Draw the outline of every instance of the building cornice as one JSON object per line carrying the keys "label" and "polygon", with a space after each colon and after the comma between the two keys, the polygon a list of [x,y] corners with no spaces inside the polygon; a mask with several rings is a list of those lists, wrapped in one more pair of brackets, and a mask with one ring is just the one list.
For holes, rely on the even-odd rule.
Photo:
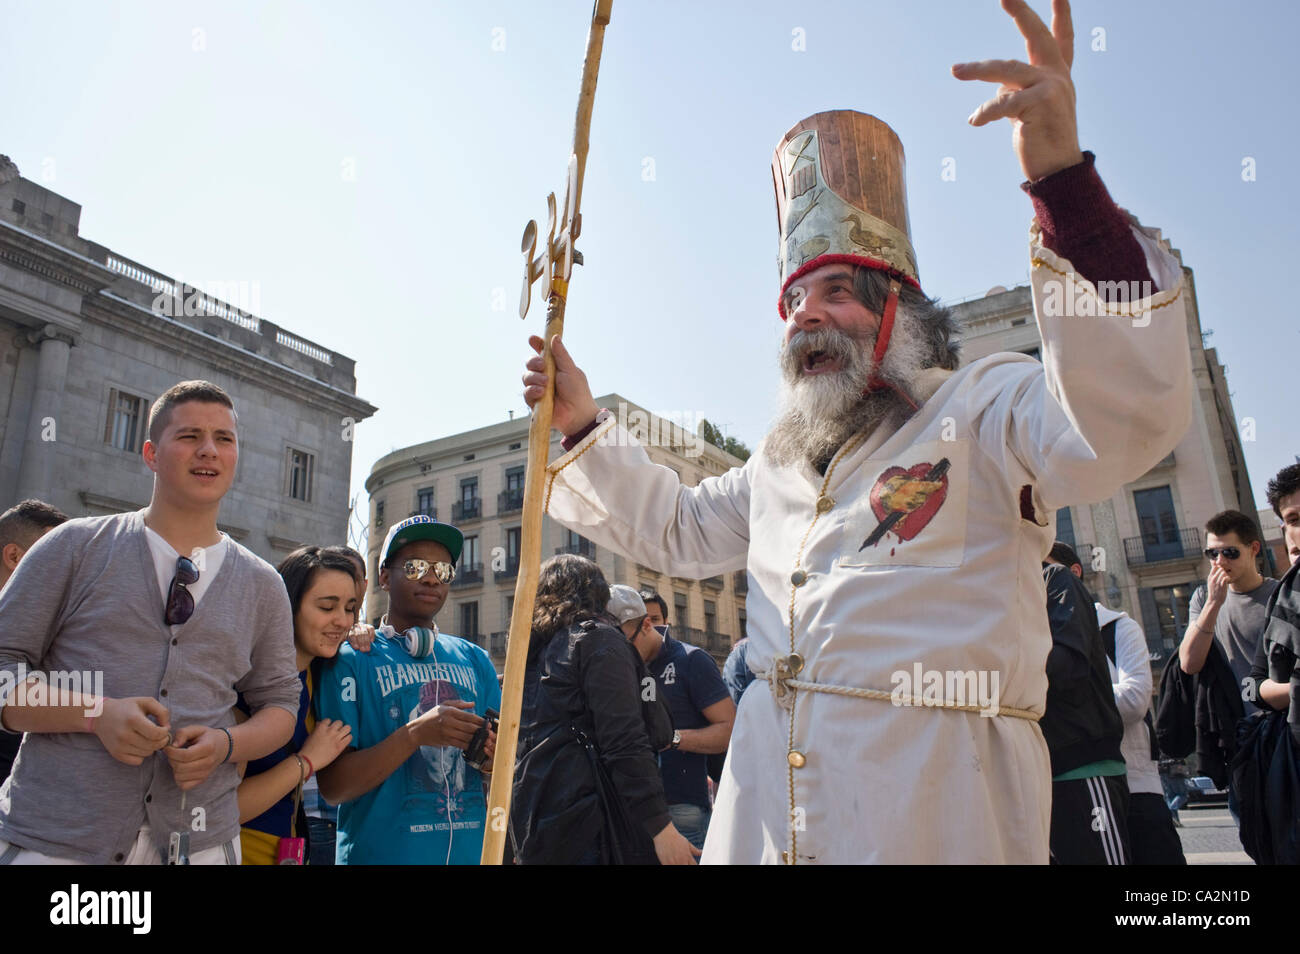
{"label": "building cornice", "polygon": [[72,288],[84,294],[93,294],[111,285],[118,277],[103,264],[72,251],[63,246],[0,219],[0,259]]}
{"label": "building cornice", "polygon": [[236,377],[252,379],[257,385],[295,400],[305,400],[314,405],[334,410],[359,421],[371,416],[378,410],[375,406],[354,394],[224,340],[108,292],[85,300],[84,316],[112,328],[117,319],[133,322],[132,332],[153,343],[186,354],[196,354],[199,358]]}

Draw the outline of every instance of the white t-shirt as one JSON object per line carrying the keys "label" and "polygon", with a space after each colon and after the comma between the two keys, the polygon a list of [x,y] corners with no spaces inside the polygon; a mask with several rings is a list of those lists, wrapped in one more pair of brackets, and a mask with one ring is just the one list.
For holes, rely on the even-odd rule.
{"label": "white t-shirt", "polygon": [[[187,586],[196,608],[211,582],[219,571],[227,552],[228,536],[222,532],[220,541],[209,547],[195,549],[189,556],[199,570],[199,577],[196,582]],[[179,552],[153,529],[146,526],[146,533],[163,601],[165,605],[170,585],[175,573]]]}

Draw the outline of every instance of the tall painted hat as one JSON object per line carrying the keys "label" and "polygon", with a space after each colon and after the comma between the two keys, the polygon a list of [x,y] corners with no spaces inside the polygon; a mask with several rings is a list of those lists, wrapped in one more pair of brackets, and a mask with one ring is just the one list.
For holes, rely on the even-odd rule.
{"label": "tall painted hat", "polygon": [[782,299],[790,285],[803,275],[827,264],[848,263],[879,269],[919,289],[916,259],[910,236],[905,187],[905,163],[902,143],[892,129],[878,118],[848,109],[817,113],[790,128],[775,150],[772,164],[780,237],[779,261]]}

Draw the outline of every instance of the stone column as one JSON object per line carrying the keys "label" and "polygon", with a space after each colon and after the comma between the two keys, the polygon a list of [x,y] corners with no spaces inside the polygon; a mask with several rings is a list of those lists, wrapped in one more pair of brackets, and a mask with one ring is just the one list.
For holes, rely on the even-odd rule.
{"label": "stone column", "polygon": [[63,392],[65,387],[70,350],[74,342],[74,335],[52,324],[47,324],[43,328],[28,332],[27,338],[39,351],[37,372],[20,467],[17,491],[19,500],[34,497],[48,500],[52,493],[53,463],[59,433],[70,424],[60,419]]}

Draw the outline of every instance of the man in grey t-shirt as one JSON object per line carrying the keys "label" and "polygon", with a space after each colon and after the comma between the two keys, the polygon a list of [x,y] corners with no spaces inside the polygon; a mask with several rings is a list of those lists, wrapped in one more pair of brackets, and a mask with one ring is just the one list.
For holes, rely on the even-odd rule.
{"label": "man in grey t-shirt", "polygon": [[1229,510],[1215,515],[1206,524],[1206,555],[1212,562],[1206,583],[1193,594],[1189,607],[1190,623],[1179,647],[1180,664],[1184,672],[1195,674],[1203,668],[1213,638],[1217,641],[1233,671],[1236,682],[1241,687],[1247,679],[1267,620],[1266,606],[1278,581],[1260,575],[1256,563],[1261,547],[1261,537],[1253,519],[1239,511]]}
{"label": "man in grey t-shirt", "polygon": [[[1189,606],[1190,623],[1179,647],[1180,665],[1184,672],[1195,675],[1203,668],[1213,640],[1218,643],[1226,658],[1244,698],[1257,648],[1267,623],[1267,605],[1278,580],[1262,577],[1255,564],[1262,546],[1260,533],[1253,519],[1239,511],[1229,510],[1215,515],[1206,524],[1206,555],[1212,562],[1206,583],[1194,593]],[[1235,792],[1229,787],[1229,810],[1234,820],[1238,819]]]}

